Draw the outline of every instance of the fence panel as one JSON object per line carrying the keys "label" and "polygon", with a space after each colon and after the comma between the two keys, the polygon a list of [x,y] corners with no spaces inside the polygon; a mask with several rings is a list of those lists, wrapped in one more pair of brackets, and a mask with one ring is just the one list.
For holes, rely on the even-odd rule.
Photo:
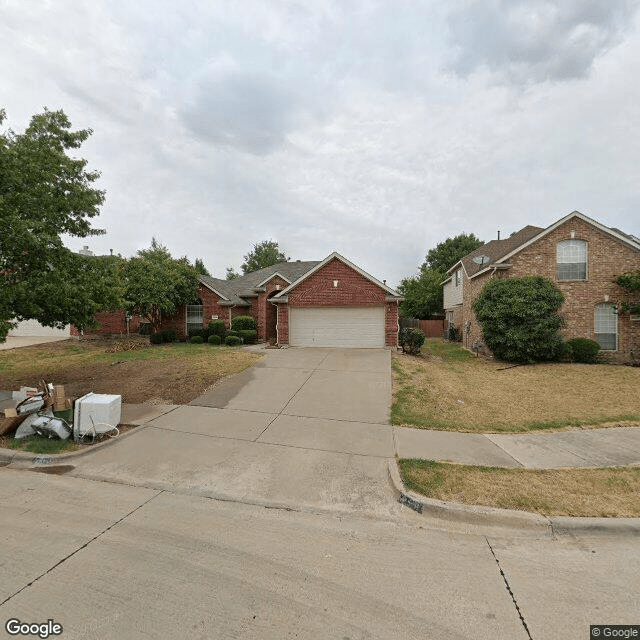
{"label": "fence panel", "polygon": [[443,318],[428,320],[421,320],[413,318],[400,317],[400,328],[418,328],[424,332],[426,337],[442,337],[445,329],[445,319]]}

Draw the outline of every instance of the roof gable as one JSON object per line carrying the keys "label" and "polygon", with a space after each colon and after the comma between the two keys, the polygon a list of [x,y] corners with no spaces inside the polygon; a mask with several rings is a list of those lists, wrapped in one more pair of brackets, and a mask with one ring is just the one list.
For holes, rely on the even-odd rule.
{"label": "roof gable", "polygon": [[315,266],[305,273],[274,297],[274,299],[283,298],[291,291],[313,274],[315,273],[334,259],[336,259],[351,268],[362,276],[388,293],[390,296],[400,298],[399,294],[394,290],[378,280],[336,252],[333,252],[322,261],[316,264]]}

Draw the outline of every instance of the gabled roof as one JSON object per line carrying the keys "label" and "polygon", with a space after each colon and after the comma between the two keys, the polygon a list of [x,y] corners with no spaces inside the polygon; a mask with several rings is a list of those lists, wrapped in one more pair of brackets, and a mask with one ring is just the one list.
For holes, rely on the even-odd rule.
{"label": "gabled roof", "polygon": [[[456,270],[462,265],[468,276],[474,275],[499,261],[505,256],[515,249],[539,234],[544,229],[529,225],[505,239],[490,241],[466,255],[457,263],[449,269],[448,274]],[[485,256],[489,258],[489,262],[485,261],[483,265],[474,262],[474,258]]]}
{"label": "gabled roof", "polygon": [[394,290],[378,280],[336,252],[333,252],[322,261],[316,264],[309,270],[294,281],[273,298],[274,301],[281,299],[286,298],[287,294],[305,280],[326,265],[333,259],[337,259],[354,270],[368,280],[381,288],[388,293],[391,298],[401,298],[401,296]]}
{"label": "gabled roof", "polygon": [[[461,260],[448,270],[449,277],[443,283],[451,279],[452,273],[462,265],[469,277],[474,277],[491,268],[508,268],[507,262],[512,256],[550,233],[558,227],[572,218],[578,218],[617,239],[640,251],[640,240],[615,228],[609,228],[577,211],[574,211],[546,228],[542,228],[529,225],[505,239],[491,241],[466,255]],[[483,264],[476,263],[473,259],[480,256],[487,256],[490,261]]]}

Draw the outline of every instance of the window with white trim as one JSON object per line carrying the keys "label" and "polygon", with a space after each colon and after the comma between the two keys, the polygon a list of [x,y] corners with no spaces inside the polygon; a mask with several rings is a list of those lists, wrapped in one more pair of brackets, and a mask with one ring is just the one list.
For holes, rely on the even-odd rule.
{"label": "window with white trim", "polygon": [[595,340],[599,343],[602,350],[617,351],[617,346],[618,327],[617,324],[618,317],[614,305],[606,303],[601,304],[597,304],[595,310]]}
{"label": "window with white trim", "polygon": [[200,304],[196,304],[186,305],[186,320],[187,336],[190,329],[203,329],[203,306],[200,302]]}
{"label": "window with white trim", "polygon": [[455,277],[454,279],[455,283],[455,287],[457,287],[460,285],[462,278],[462,271],[463,270],[459,269],[455,271]]}
{"label": "window with white trim", "polygon": [[587,280],[587,241],[572,239],[558,242],[557,247],[557,276],[558,280]]}

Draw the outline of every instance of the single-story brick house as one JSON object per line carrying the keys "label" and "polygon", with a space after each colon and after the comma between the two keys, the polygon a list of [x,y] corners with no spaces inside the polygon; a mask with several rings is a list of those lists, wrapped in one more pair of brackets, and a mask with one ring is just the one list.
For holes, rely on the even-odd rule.
{"label": "single-story brick house", "polygon": [[576,210],[546,228],[527,226],[508,238],[491,241],[465,256],[448,271],[448,277],[443,283],[444,308],[448,321],[461,331],[464,346],[482,348],[482,331],[472,308],[473,303],[487,282],[493,278],[511,278],[533,275],[547,277],[564,293],[565,301],[560,311],[567,323],[561,332],[565,338],[584,337],[598,341],[603,349],[615,359],[637,358],[640,353],[640,315],[617,312],[617,303],[624,298],[625,291],[613,281],[616,276],[628,271],[640,269],[640,239],[613,228],[609,228]]}
{"label": "single-story brick house", "polygon": [[[176,314],[163,320],[162,328],[173,328],[179,338],[185,338],[189,329],[205,326],[213,319],[221,319],[229,328],[233,318],[240,315],[250,315],[256,319],[259,341],[275,339],[279,345],[338,347],[395,347],[398,343],[398,312],[402,297],[395,291],[340,255],[334,252],[321,261],[294,261],[281,263],[229,280],[200,275],[198,287],[198,303],[183,306]],[[126,333],[126,320],[123,311],[99,313],[96,317],[101,327],[88,333]],[[133,318],[130,330],[135,331],[141,319]]]}

